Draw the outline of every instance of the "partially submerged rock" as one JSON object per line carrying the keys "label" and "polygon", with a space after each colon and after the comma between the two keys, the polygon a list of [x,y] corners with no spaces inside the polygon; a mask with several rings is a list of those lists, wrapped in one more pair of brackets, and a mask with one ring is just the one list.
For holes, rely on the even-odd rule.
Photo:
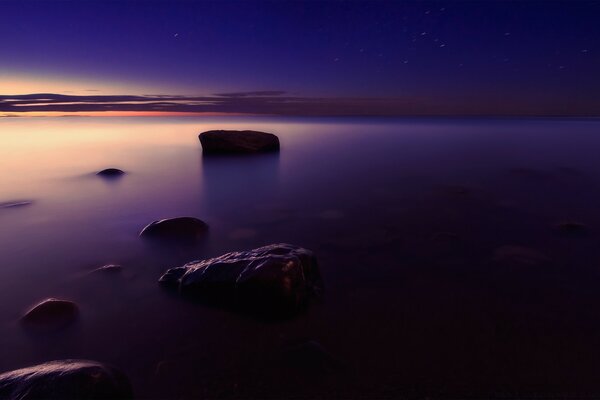
{"label": "partially submerged rock", "polygon": [[16,200],[14,201],[0,202],[0,209],[5,208],[13,208],[27,206],[32,204],[32,201],[28,200]]}
{"label": "partially submerged rock", "polygon": [[279,151],[280,145],[278,137],[273,134],[263,132],[247,130],[242,131],[232,130],[213,130],[201,133],[199,137],[203,150],[204,154],[247,154]]}
{"label": "partially submerged rock", "polygon": [[108,178],[113,178],[122,176],[125,172],[119,169],[115,168],[107,168],[96,173],[96,175]]}
{"label": "partially submerged rock", "polygon": [[0,398],[7,400],[79,400],[114,399],[124,400],[133,398],[131,386],[128,379],[122,372],[115,368],[95,361],[81,360],[60,360],[41,364],[0,374]]}
{"label": "partially submerged rock", "polygon": [[79,312],[78,307],[75,303],[70,301],[52,298],[48,298],[35,305],[27,311],[22,318],[22,322],[27,325],[38,328],[59,328],[68,325],[76,320]]}
{"label": "partially submerged rock", "polygon": [[116,264],[107,264],[92,271],[92,272],[99,273],[103,273],[112,274],[121,272],[124,268],[120,265]]}
{"label": "partially submerged rock", "polygon": [[163,284],[175,287],[184,295],[196,297],[212,304],[226,306],[260,315],[273,316],[291,315],[307,305],[311,297],[319,294],[322,289],[322,284],[316,258],[312,251],[289,244],[272,244],[254,250],[228,253],[215,258],[192,262],[180,267],[170,269],[158,280]]}
{"label": "partially submerged rock", "polygon": [[192,217],[177,217],[175,218],[165,219],[154,221],[145,227],[143,229],[140,233],[140,237],[173,241],[195,241],[204,237],[208,231],[208,225],[199,219]]}

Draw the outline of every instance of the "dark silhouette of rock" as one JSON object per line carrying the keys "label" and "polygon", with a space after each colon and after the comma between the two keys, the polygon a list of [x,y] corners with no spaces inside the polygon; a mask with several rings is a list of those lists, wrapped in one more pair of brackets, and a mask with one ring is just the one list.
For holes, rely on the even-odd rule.
{"label": "dark silhouette of rock", "polygon": [[81,360],[59,360],[45,363],[0,374],[0,398],[7,400],[88,400],[110,399],[119,400],[132,399],[133,395],[129,380],[123,373],[115,368],[95,361]]}
{"label": "dark silhouette of rock", "polygon": [[108,178],[114,178],[122,176],[125,172],[119,169],[115,168],[107,168],[96,173],[96,175]]}
{"label": "dark silhouette of rock", "polygon": [[48,298],[33,306],[22,318],[22,322],[29,326],[40,328],[59,328],[67,325],[75,321],[79,311],[77,306],[74,302],[52,298]]}
{"label": "dark silhouette of rock", "polygon": [[178,288],[181,294],[198,298],[212,304],[230,307],[253,314],[271,317],[280,317],[292,315],[307,306],[311,297],[320,293],[322,289],[322,284],[316,258],[312,251],[289,244],[274,244],[248,251],[228,253],[215,258],[192,262],[180,267],[169,269],[160,279],[161,283]]}
{"label": "dark silhouette of rock", "polygon": [[140,237],[152,239],[158,239],[170,241],[195,241],[204,237],[208,231],[208,225],[199,219],[192,217],[178,217],[154,221],[145,227],[143,229],[140,233]]}
{"label": "dark silhouette of rock", "polygon": [[278,137],[272,134],[263,132],[247,130],[242,131],[230,130],[212,130],[200,134],[199,137],[203,150],[204,154],[246,154],[270,152],[279,151],[280,145]]}
{"label": "dark silhouette of rock", "polygon": [[32,204],[32,201],[28,200],[14,200],[16,201],[0,202],[0,208],[13,208],[27,206]]}

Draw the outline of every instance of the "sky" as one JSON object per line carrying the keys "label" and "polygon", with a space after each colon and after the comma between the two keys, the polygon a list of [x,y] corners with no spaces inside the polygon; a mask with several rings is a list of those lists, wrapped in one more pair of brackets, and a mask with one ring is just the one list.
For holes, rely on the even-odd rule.
{"label": "sky", "polygon": [[[0,114],[90,112],[151,112],[317,115],[600,115],[600,1],[473,1],[326,1],[77,1],[4,1],[0,2]],[[33,94],[53,94],[49,96],[22,96]]]}

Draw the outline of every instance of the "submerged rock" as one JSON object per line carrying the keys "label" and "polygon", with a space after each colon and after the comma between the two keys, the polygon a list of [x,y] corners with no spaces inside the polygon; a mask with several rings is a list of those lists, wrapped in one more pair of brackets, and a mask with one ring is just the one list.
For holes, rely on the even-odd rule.
{"label": "submerged rock", "polygon": [[107,264],[92,271],[92,272],[97,273],[108,273],[112,274],[121,272],[124,268],[120,265],[116,264]]}
{"label": "submerged rock", "polygon": [[96,173],[96,175],[109,178],[113,178],[122,176],[125,172],[119,169],[115,168],[107,168]]}
{"label": "submerged rock", "polygon": [[199,137],[203,150],[204,154],[247,154],[279,151],[280,145],[278,137],[273,134],[263,132],[247,130],[242,131],[230,130],[212,130],[200,134]]}
{"label": "submerged rock", "polygon": [[33,306],[22,318],[22,322],[27,325],[40,328],[59,328],[67,325],[75,321],[79,312],[78,307],[74,302],[52,298],[48,298]]}
{"label": "submerged rock", "polygon": [[123,373],[115,368],[95,361],[81,360],[59,360],[45,363],[0,374],[0,398],[7,400],[61,400],[132,399],[133,395],[129,380]]}
{"label": "submerged rock", "polygon": [[5,208],[13,208],[27,206],[32,204],[33,202],[29,200],[14,200],[16,201],[0,202],[0,209]]}
{"label": "submerged rock", "polygon": [[143,229],[140,233],[140,237],[155,239],[182,241],[194,241],[200,239],[205,236],[208,231],[208,225],[199,219],[192,217],[177,217],[175,218],[165,219],[154,221],[145,227]]}
{"label": "submerged rock", "polygon": [[181,294],[196,297],[212,304],[225,306],[259,315],[272,316],[281,316],[294,314],[306,306],[312,296],[319,294],[322,289],[322,284],[316,258],[312,251],[289,244],[273,244],[248,251],[228,253],[218,257],[205,260],[192,262],[180,267],[170,269],[158,280],[164,284],[178,288]]}

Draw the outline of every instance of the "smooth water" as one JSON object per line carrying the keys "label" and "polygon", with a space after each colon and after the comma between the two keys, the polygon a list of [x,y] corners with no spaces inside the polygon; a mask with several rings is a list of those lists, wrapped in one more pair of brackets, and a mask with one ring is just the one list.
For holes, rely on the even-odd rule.
{"label": "smooth water", "polygon": [[[54,359],[85,358],[116,364],[130,377],[138,398],[323,397],[429,397],[600,394],[600,156],[600,120],[523,119],[429,119],[141,118],[6,118],[0,119],[0,203],[31,201],[29,205],[0,208],[0,371],[8,370]],[[293,243],[316,251],[326,286],[325,297],[302,315],[287,321],[267,322],[183,300],[159,288],[157,279],[165,269],[190,261],[278,242]],[[197,134],[209,129],[254,129],[278,134],[282,147],[279,155],[203,158]],[[210,224],[210,238],[194,247],[154,247],[136,236],[150,221],[175,216],[196,216]],[[48,296],[75,300],[82,309],[78,323],[59,332],[33,335],[17,322],[27,307]],[[287,350],[308,339],[319,343],[327,354],[293,355]],[[119,167],[128,173],[118,180],[104,180],[93,173],[107,167]],[[110,262],[124,265],[123,274],[103,275],[89,272]],[[561,232],[557,225],[568,220],[586,224],[582,232]]]}

